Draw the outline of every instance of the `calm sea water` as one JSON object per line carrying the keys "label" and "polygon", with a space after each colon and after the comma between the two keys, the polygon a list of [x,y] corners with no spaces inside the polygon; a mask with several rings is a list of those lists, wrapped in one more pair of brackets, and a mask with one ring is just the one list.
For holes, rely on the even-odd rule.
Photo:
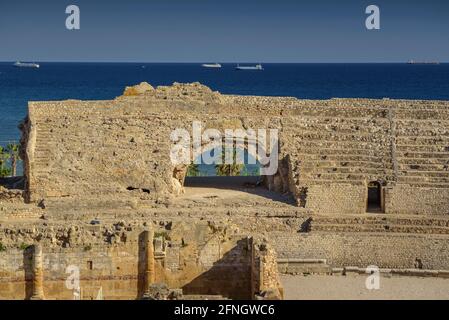
{"label": "calm sea water", "polygon": [[125,86],[147,81],[153,85],[168,85],[174,82],[189,82],[198,81],[223,93],[250,95],[289,96],[308,99],[325,99],[336,97],[396,98],[449,100],[449,64],[431,65],[385,64],[264,64],[265,71],[234,71],[234,65],[225,64],[222,69],[204,69],[198,64],[147,64],[43,63],[39,69],[14,68],[11,63],[0,63],[0,144],[19,139],[18,123],[25,117],[27,110],[27,102],[31,100],[92,99],[111,99],[121,94]]}

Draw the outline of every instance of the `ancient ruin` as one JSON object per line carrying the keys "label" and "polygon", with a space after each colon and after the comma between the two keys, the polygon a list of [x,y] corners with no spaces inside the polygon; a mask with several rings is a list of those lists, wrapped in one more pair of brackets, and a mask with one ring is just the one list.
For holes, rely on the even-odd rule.
{"label": "ancient ruin", "polygon": [[[376,266],[400,270],[432,270],[444,276],[449,267],[449,102],[441,101],[348,99],[302,100],[294,98],[223,95],[197,83],[154,88],[145,83],[125,89],[124,95],[109,101],[86,101],[30,102],[28,116],[21,125],[24,179],[1,180],[0,194],[0,298],[72,299],[74,293],[65,286],[67,265],[79,266],[81,298],[95,298],[100,290],[105,299],[179,299],[197,297],[241,299],[279,299],[284,295],[277,271],[293,273],[314,272],[332,273],[337,268]],[[261,177],[262,185],[244,184],[241,179],[231,185],[207,178],[189,186],[186,179],[187,166],[174,166],[170,160],[170,133],[177,128],[190,128],[193,121],[201,121],[205,128],[230,129],[262,128],[279,130],[280,156],[277,174]]]}

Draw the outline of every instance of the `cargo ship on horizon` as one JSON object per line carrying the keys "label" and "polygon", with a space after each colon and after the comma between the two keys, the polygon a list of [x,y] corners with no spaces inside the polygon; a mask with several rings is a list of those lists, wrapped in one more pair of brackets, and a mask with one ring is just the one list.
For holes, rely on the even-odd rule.
{"label": "cargo ship on horizon", "polygon": [[35,63],[26,63],[18,61],[14,63],[15,68],[16,67],[29,68],[40,68],[40,65]]}
{"label": "cargo ship on horizon", "polygon": [[408,61],[407,64],[428,64],[437,65],[441,63],[437,61],[417,61],[412,59]]}
{"label": "cargo ship on horizon", "polygon": [[201,67],[206,68],[221,68],[222,66],[221,64],[217,63],[206,63],[201,65],[203,66]]}
{"label": "cargo ship on horizon", "polygon": [[264,70],[261,64],[258,64],[254,66],[240,66],[239,63],[236,67],[236,70]]}

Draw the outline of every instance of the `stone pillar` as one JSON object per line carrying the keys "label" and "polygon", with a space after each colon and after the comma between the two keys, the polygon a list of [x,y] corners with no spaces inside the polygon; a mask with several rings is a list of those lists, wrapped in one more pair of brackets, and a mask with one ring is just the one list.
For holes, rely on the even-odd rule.
{"label": "stone pillar", "polygon": [[253,237],[247,237],[247,249],[249,253],[249,265],[250,281],[250,285],[249,292],[250,290],[250,295],[249,299],[255,299],[255,296],[258,291],[257,290],[258,281],[256,273],[257,268],[256,263],[257,263],[255,255],[254,245],[254,241]]}
{"label": "stone pillar", "polygon": [[147,291],[150,285],[155,282],[155,270],[154,247],[153,243],[154,241],[154,233],[152,230],[144,231],[145,255],[145,261],[144,284],[144,290]]}
{"label": "stone pillar", "polygon": [[31,265],[32,271],[32,291],[31,300],[45,300],[43,286],[44,282],[43,269],[43,260],[42,247],[39,243],[33,246]]}

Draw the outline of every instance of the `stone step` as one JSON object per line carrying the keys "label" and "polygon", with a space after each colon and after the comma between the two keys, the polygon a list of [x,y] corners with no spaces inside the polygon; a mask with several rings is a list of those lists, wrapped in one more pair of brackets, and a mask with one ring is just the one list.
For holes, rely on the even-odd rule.
{"label": "stone step", "polygon": [[327,274],[331,273],[332,269],[327,263],[326,259],[310,259],[288,258],[286,259],[280,258],[277,259],[278,271],[283,274]]}
{"label": "stone step", "polygon": [[415,169],[411,170],[406,170],[408,171],[401,170],[397,173],[401,176],[414,177],[430,178],[428,177],[437,178],[449,178],[449,171],[442,170],[440,171],[432,171],[418,170]]}
{"label": "stone step", "polygon": [[400,184],[408,185],[411,187],[417,188],[421,188],[434,189],[432,188],[441,189],[448,189],[449,187],[449,183],[445,183],[425,182],[414,182],[406,181],[408,182],[402,181],[397,183]]}
{"label": "stone step", "polygon": [[37,127],[37,131],[40,132],[45,132],[52,133],[54,131],[54,127],[52,126],[46,125],[42,123],[39,123]]}
{"label": "stone step", "polygon": [[317,179],[313,179],[301,177],[298,179],[294,179],[296,183],[297,186],[321,185],[346,184],[364,186],[365,184],[365,180],[355,179],[322,179],[324,178]]}
{"label": "stone step", "polygon": [[401,165],[430,165],[428,166],[437,165],[445,165],[448,163],[449,159],[441,158],[415,158],[401,157],[397,157],[398,163]]}
{"label": "stone step", "polygon": [[415,184],[419,183],[434,184],[444,184],[448,183],[449,185],[449,177],[440,177],[442,178],[434,177],[426,177],[420,176],[404,175],[406,176],[399,175],[397,179],[398,183],[410,184],[411,183]]}
{"label": "stone step", "polygon": [[347,174],[381,174],[390,173],[391,175],[392,168],[380,168],[360,167],[349,167],[351,166],[343,167],[337,167],[339,166],[331,167],[319,167],[309,166],[306,162],[300,169],[301,174],[311,175],[320,174],[330,174],[334,173]]}
{"label": "stone step", "polygon": [[328,123],[316,122],[318,123],[303,122],[299,118],[297,122],[288,124],[283,126],[283,130],[288,130],[289,133],[297,136],[313,134],[324,134],[333,136],[336,135],[342,135],[353,136],[353,135],[374,137],[381,135],[389,135],[389,123],[385,122],[374,131],[372,127],[367,125],[366,121],[356,123],[348,124],[341,123],[340,121],[333,123]]}
{"label": "stone step", "polygon": [[56,143],[56,139],[52,138],[54,137],[49,137],[38,135],[38,137],[36,139],[36,143],[39,145],[44,145],[46,144],[51,145],[55,143]]}
{"label": "stone step", "polygon": [[431,153],[438,152],[449,152],[449,144],[431,145],[406,145],[396,144],[396,147],[397,151],[410,152],[427,152]]}
{"label": "stone step", "polygon": [[440,126],[434,124],[431,128],[417,127],[413,127],[413,132],[408,131],[409,128],[401,128],[396,130],[396,138],[405,141],[409,141],[414,139],[418,139],[417,141],[426,139],[431,140],[436,138],[441,139],[445,139],[449,138],[449,130],[445,132],[440,130],[442,126],[444,129],[444,125]]}
{"label": "stone step", "polygon": [[404,158],[417,158],[415,159],[436,158],[449,159],[449,152],[415,152],[401,151],[397,151],[397,159]]}
{"label": "stone step", "polygon": [[418,218],[412,217],[396,217],[392,215],[382,214],[384,215],[368,216],[369,215],[361,216],[354,216],[354,215],[345,217],[317,216],[312,217],[312,222],[319,224],[349,224],[353,225],[356,224],[385,225],[389,224],[400,225],[433,226],[442,227],[449,227],[449,218],[427,217]]}
{"label": "stone step", "polygon": [[312,153],[295,153],[290,156],[293,157],[299,157],[302,159],[316,161],[316,160],[325,161],[341,161],[345,162],[349,161],[371,163],[380,163],[378,162],[390,163],[390,160],[377,156],[370,155],[364,154],[354,154],[358,150],[353,150],[354,153],[352,153],[346,149],[322,149]]}
{"label": "stone step", "polygon": [[449,169],[448,168],[449,163],[447,164],[405,164],[400,162],[399,164],[398,162],[398,170],[401,171],[406,171],[427,172],[443,172]]}
{"label": "stone step", "polygon": [[400,111],[405,111],[418,112],[416,111],[427,112],[437,111],[441,112],[448,111],[448,105],[446,101],[435,101],[437,100],[432,101],[422,100],[423,101],[415,100],[408,100],[407,99],[406,104],[400,105],[401,104],[395,105],[395,110],[399,112]]}
{"label": "stone step", "polygon": [[422,120],[430,120],[449,121],[449,113],[448,111],[444,109],[436,110],[421,110],[417,109],[415,110],[396,110],[395,114],[395,118],[398,119],[403,120],[407,120],[409,119],[413,121]]}
{"label": "stone step", "polygon": [[398,233],[428,234],[434,234],[449,235],[449,227],[420,226],[386,225],[368,225],[334,224],[319,224],[312,223],[310,231],[313,232],[372,232],[377,233],[381,232]]}
{"label": "stone step", "polygon": [[384,108],[380,106],[370,107],[365,105],[355,106],[337,106],[330,104],[325,104],[317,106],[308,104],[306,109],[304,106],[298,106],[297,109],[288,110],[288,114],[293,116],[298,115],[303,119],[307,118],[318,119],[322,121],[329,120],[342,119],[363,120],[375,118],[377,121],[386,117],[388,113],[388,108]]}
{"label": "stone step", "polygon": [[[365,174],[359,173],[361,174],[355,173],[341,173],[337,172],[333,173],[317,173],[305,173],[301,175],[301,180],[309,180],[313,181],[323,179],[323,180],[336,181],[336,180],[347,181],[357,180],[360,181],[375,180],[379,177],[376,175],[371,175],[367,173]],[[386,176],[387,180],[393,180],[393,176]]]}
{"label": "stone step", "polygon": [[338,160],[334,161],[328,160],[326,157],[326,160],[323,160],[315,161],[319,159],[317,159],[313,161],[304,161],[302,165],[303,169],[305,167],[330,168],[336,165],[338,165],[342,167],[365,167],[380,168],[384,168],[385,164],[377,162],[378,161],[340,161]]}
{"label": "stone step", "polygon": [[449,136],[441,136],[437,135],[439,136],[424,137],[420,136],[398,136],[396,139],[397,144],[410,145],[432,145],[439,144],[444,145],[449,145]]}
{"label": "stone step", "polygon": [[312,132],[296,132],[292,134],[292,138],[297,140],[305,140],[304,143],[313,141],[330,142],[328,143],[335,142],[358,144],[366,143],[373,144],[377,144],[381,146],[385,144],[385,140],[388,138],[388,134],[382,134],[376,135],[372,133],[364,135],[362,134],[359,135],[357,132],[350,134],[344,134],[336,133],[326,134],[326,132],[320,131],[314,131]]}
{"label": "stone step", "polygon": [[375,149],[362,149],[340,148],[327,148],[308,147],[302,146],[299,153],[293,153],[290,155],[291,157],[300,156],[304,159],[320,160],[343,159],[347,159],[342,161],[352,160],[355,161],[380,162],[390,162],[391,154],[392,153],[385,150],[382,152],[377,151],[377,153]]}

